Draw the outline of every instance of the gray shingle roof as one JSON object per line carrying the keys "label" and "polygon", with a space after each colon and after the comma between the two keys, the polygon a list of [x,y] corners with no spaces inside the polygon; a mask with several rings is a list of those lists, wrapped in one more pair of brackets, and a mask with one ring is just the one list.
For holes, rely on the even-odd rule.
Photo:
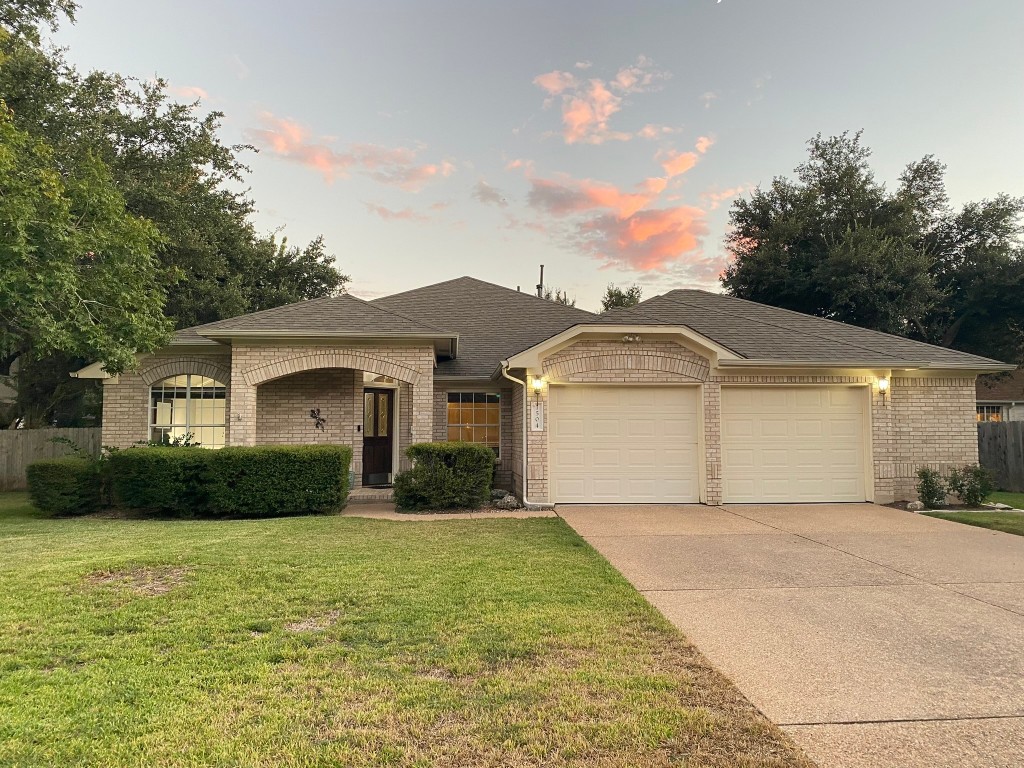
{"label": "gray shingle roof", "polygon": [[236,332],[249,333],[265,333],[286,332],[290,334],[345,333],[372,335],[433,335],[442,337],[454,335],[451,331],[440,326],[416,320],[384,307],[347,294],[299,302],[178,331],[176,340],[182,342],[210,335],[223,336]]}
{"label": "gray shingle roof", "polygon": [[490,378],[502,360],[539,343],[577,324],[594,322],[597,316],[584,310],[570,307],[470,277],[459,278],[377,299],[370,303],[416,319],[421,322],[441,324],[460,334],[458,359],[438,363],[436,375]]}
{"label": "gray shingle roof", "polygon": [[863,360],[896,365],[902,362],[925,362],[937,366],[993,365],[998,361],[796,312],[700,290],[680,289],[647,300],[632,308],[602,315],[602,322],[629,322],[685,325],[745,358],[773,360],[820,362]]}

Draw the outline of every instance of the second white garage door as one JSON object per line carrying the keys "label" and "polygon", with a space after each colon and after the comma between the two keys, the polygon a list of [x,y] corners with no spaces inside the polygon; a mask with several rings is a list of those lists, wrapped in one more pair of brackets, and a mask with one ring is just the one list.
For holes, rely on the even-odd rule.
{"label": "second white garage door", "polygon": [[727,503],[865,501],[865,410],[868,392],[862,387],[723,387],[721,400],[723,501]]}
{"label": "second white garage door", "polygon": [[692,503],[699,500],[698,461],[698,419],[699,389],[694,387],[594,386],[552,386],[550,390],[549,459],[552,502],[559,503]]}

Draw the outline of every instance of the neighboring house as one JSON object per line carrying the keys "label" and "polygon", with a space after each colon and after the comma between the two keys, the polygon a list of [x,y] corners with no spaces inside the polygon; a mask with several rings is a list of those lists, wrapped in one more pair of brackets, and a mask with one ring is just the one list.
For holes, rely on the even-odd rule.
{"label": "neighboring house", "polygon": [[1017,370],[1009,373],[979,377],[976,383],[976,421],[1024,421],[1024,370]]}
{"label": "neighboring house", "polygon": [[[465,276],[369,302],[347,295],[299,303],[179,331],[170,346],[140,360],[139,370],[108,379],[97,364],[77,375],[104,378],[103,444],[118,446],[191,431],[204,446],[329,442],[352,445],[357,484],[387,484],[407,463],[403,449],[415,442],[461,438],[491,446],[497,456],[497,483],[534,503],[764,502],[889,501],[914,497],[915,470],[925,463],[940,469],[976,461],[975,382],[977,374],[1009,368],[989,359],[703,291],[676,290],[629,308],[596,315]],[[318,409],[323,429],[310,415]]]}

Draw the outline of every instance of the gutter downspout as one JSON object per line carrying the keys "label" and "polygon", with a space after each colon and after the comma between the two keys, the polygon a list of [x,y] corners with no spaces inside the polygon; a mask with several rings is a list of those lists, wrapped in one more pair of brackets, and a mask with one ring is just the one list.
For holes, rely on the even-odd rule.
{"label": "gutter downspout", "polygon": [[525,509],[541,506],[533,504],[527,497],[528,479],[527,472],[528,462],[527,445],[529,424],[528,419],[529,394],[527,383],[508,374],[509,364],[507,360],[502,360],[501,365],[501,373],[504,378],[522,386],[524,399],[523,406],[523,427],[522,450],[522,502]]}

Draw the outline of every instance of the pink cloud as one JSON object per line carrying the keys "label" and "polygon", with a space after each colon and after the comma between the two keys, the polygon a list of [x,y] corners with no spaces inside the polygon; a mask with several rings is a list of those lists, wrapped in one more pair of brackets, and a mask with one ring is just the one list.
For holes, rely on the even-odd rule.
{"label": "pink cloud", "polygon": [[330,137],[313,138],[309,130],[296,121],[264,112],[260,117],[262,127],[245,130],[246,137],[259,147],[285,160],[309,167],[321,173],[327,182],[331,183],[338,177],[347,177],[352,169],[359,170],[380,183],[395,186],[411,192],[417,191],[427,182],[438,177],[447,177],[456,170],[448,159],[437,163],[418,163],[417,150],[401,147],[390,148],[368,143],[353,144],[343,151],[338,151],[329,146],[334,140]]}
{"label": "pink cloud", "polygon": [[666,188],[668,183],[668,179],[661,177],[652,177],[644,180],[639,186],[649,195],[653,198],[661,194]]}
{"label": "pink cloud", "polygon": [[602,260],[608,266],[644,271],[664,270],[690,257],[696,260],[702,256],[702,240],[708,233],[703,210],[689,206],[679,206],[674,208],[640,210],[627,218],[604,215],[580,223],[578,227],[579,243],[581,249]]}
{"label": "pink cloud", "polygon": [[209,93],[203,88],[196,86],[176,86],[170,85],[167,89],[169,93],[177,97],[191,101],[200,100],[198,99],[209,100]]}
{"label": "pink cloud", "polygon": [[368,210],[386,221],[409,221],[424,222],[429,220],[428,217],[418,214],[408,207],[400,210],[393,210],[384,206],[368,203],[364,203]]}
{"label": "pink cloud", "polygon": [[647,124],[636,133],[638,137],[650,140],[655,139],[678,132],[679,129],[663,125]]}
{"label": "pink cloud", "polygon": [[694,167],[698,161],[698,155],[693,152],[678,152],[673,150],[664,154],[664,159],[661,164],[667,176],[670,178],[680,175],[688,171]]}
{"label": "pink cloud", "polygon": [[745,192],[745,187],[741,186],[737,186],[721,190],[710,190],[701,194],[702,200],[706,202],[711,210],[719,208],[722,203]]}
{"label": "pink cloud", "polygon": [[576,78],[572,73],[557,70],[542,74],[534,78],[533,83],[544,90],[551,95],[557,95],[568,89],[573,88],[576,84]]}
{"label": "pink cloud", "polygon": [[701,136],[697,139],[695,147],[697,151],[702,154],[706,153],[715,142],[714,138],[705,136]]}
{"label": "pink cloud", "polygon": [[610,184],[591,180],[576,180],[565,177],[558,180],[534,178],[530,179],[531,188],[527,200],[530,206],[554,216],[562,216],[594,210],[611,210],[618,218],[628,218],[647,205],[659,194],[648,189],[641,193],[625,192]]}
{"label": "pink cloud", "polygon": [[668,77],[667,73],[657,70],[650,59],[640,56],[636,63],[620,69],[610,81],[597,78],[580,81],[572,73],[556,70],[535,77],[533,82],[546,93],[545,107],[549,106],[556,97],[560,97],[563,128],[562,135],[566,144],[581,143],[599,144],[611,140],[625,141],[633,138],[632,134],[610,129],[609,120],[622,109],[624,96],[654,89],[660,81]]}

